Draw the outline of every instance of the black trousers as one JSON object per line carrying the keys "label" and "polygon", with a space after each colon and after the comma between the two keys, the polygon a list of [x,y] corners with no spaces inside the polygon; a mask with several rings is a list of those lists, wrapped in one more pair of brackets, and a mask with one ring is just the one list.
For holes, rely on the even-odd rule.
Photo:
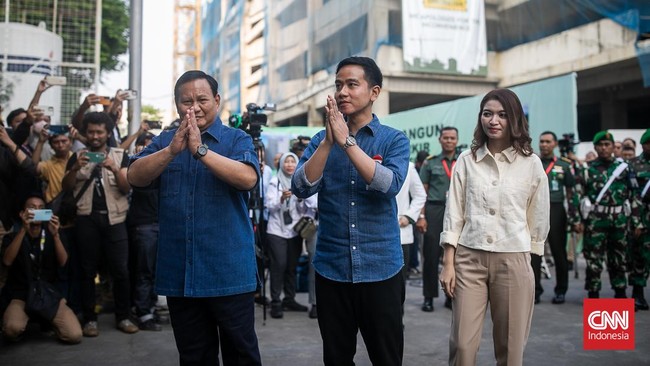
{"label": "black trousers", "polygon": [[425,208],[425,213],[428,226],[424,238],[422,253],[423,257],[422,284],[423,282],[423,296],[426,298],[439,296],[439,276],[438,269],[442,252],[440,245],[440,235],[442,231],[445,206],[438,204],[434,204],[427,202]]}
{"label": "black trousers", "polygon": [[267,245],[270,261],[270,279],[271,295],[272,301],[280,301],[282,290],[284,291],[284,298],[288,300],[295,300],[296,288],[296,269],[302,249],[302,238],[298,236],[288,239],[283,238],[272,234],[267,234]]}
{"label": "black trousers", "polygon": [[[566,294],[568,287],[568,265],[566,248],[567,242],[567,217],[565,209],[562,203],[551,203],[550,208],[550,230],[548,236],[548,240],[553,258],[556,274],[556,285],[554,290],[555,294]],[[535,255],[531,255],[531,265],[533,269],[535,280],[535,294],[538,298],[543,292],[543,288],[541,285],[541,256]]]}
{"label": "black trousers", "polygon": [[405,297],[405,288],[401,271],[385,281],[362,283],[339,282],[328,280],[316,272],[316,295],[318,299],[318,321],[323,342],[323,356],[325,366],[354,366],[354,357],[356,350],[357,334],[360,330],[373,366],[389,365],[393,366],[402,364],[404,343],[402,319],[402,307]]}
{"label": "black trousers", "polygon": [[104,258],[113,282],[113,293],[115,304],[115,315],[117,322],[129,317],[130,309],[130,284],[128,266],[128,258],[129,250],[128,246],[127,229],[125,223],[110,225],[107,214],[92,213],[88,216],[77,216],[75,223],[77,238],[76,242],[81,266],[81,286],[82,310],[85,322],[98,320],[95,311],[96,298],[95,293],[95,279],[98,269],[100,258]]}
{"label": "black trousers", "polygon": [[254,324],[254,293],[248,293],[230,296],[199,298],[171,297],[167,298],[171,322],[179,355],[180,366],[201,365],[209,366],[219,365],[219,348],[221,347],[223,364],[227,366],[234,365],[261,365],[261,359]]}

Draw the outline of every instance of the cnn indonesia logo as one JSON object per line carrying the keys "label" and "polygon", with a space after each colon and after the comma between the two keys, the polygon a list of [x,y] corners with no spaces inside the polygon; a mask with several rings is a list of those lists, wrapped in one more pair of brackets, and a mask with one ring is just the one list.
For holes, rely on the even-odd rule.
{"label": "cnn indonesia logo", "polygon": [[583,324],[583,341],[585,350],[634,350],[634,299],[584,299]]}

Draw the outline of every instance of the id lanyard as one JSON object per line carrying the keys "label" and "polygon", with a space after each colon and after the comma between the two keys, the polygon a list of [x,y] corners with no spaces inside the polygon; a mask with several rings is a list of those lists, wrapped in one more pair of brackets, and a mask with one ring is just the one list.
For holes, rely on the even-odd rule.
{"label": "id lanyard", "polygon": [[[559,189],[559,185],[556,179],[555,178],[555,172],[552,173],[554,173],[552,177],[551,184],[551,191],[558,191]],[[548,166],[545,171],[547,177],[552,170],[557,160],[557,156],[556,158],[555,155],[552,161]]]}
{"label": "id lanyard", "polygon": [[442,164],[448,178],[451,179],[451,177],[452,171],[456,163],[456,160],[452,161],[452,163],[451,170],[449,167],[446,160],[442,159]]}

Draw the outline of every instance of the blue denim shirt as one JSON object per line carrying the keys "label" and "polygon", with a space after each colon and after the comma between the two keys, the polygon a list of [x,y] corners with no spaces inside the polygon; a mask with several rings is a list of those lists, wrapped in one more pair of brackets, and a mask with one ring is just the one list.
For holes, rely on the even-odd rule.
{"label": "blue denim shirt", "polygon": [[358,145],[365,153],[376,160],[375,174],[370,184],[366,184],[346,154],[338,145],[333,147],[328,158],[322,177],[310,184],[306,177],[303,166],[326,136],[324,130],[315,135],[300,161],[292,180],[292,192],[300,198],[306,198],[318,192],[318,205],[319,215],[318,242],[313,262],[316,271],[325,278],[341,282],[375,282],[390,278],[400,271],[403,265],[403,259],[395,198],[406,178],[409,159],[409,141],[401,131],[382,125],[374,114],[373,120],[358,131],[355,137]]}
{"label": "blue denim shirt", "polygon": [[[159,187],[159,220],[160,230],[157,259],[156,290],[161,295],[181,297],[214,297],[245,293],[254,291],[258,283],[253,231],[247,208],[248,192],[235,189],[212,174],[202,162],[194,158],[186,148],[173,160],[155,182]],[[218,118],[202,135],[202,141],[213,151],[221,155],[253,166],[259,175],[258,160],[250,137],[245,132],[222,125],[222,121]],[[133,157],[132,162],[168,146],[176,130],[162,132],[139,154]]]}

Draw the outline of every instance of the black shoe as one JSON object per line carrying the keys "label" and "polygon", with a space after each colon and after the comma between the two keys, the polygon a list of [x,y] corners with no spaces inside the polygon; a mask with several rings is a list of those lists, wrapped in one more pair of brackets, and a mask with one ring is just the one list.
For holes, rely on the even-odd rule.
{"label": "black shoe", "polygon": [[308,307],[303,305],[296,302],[294,298],[289,300],[285,299],[282,302],[282,306],[283,310],[288,311],[308,312]]}
{"label": "black shoe", "polygon": [[317,307],[316,305],[312,305],[308,315],[310,319],[317,319]]}
{"label": "black shoe", "polygon": [[626,293],[626,289],[624,288],[615,288],[615,294],[614,298],[627,298]]}
{"label": "black shoe", "polygon": [[552,303],[555,304],[561,304],[565,303],[565,295],[563,294],[556,294],[552,300]]}
{"label": "black shoe", "polygon": [[650,310],[650,307],[644,297],[638,297],[634,299],[635,311],[642,310],[646,311],[649,310]]}
{"label": "black shoe", "polygon": [[567,264],[567,269],[568,271],[572,271],[573,269],[574,264],[573,261],[568,261]]}
{"label": "black shoe", "polygon": [[425,298],[424,302],[421,307],[422,311],[427,312],[433,312],[434,310],[433,302],[433,298]]}
{"label": "black shoe", "polygon": [[599,298],[599,291],[589,291],[588,294],[588,298],[596,299]]}
{"label": "black shoe", "polygon": [[272,302],[271,305],[270,316],[273,318],[278,319],[283,318],[283,314],[282,305],[279,301],[277,302]]}
{"label": "black shoe", "polygon": [[534,299],[534,304],[539,304],[541,302],[540,297],[540,295],[536,295]]}
{"label": "black shoe", "polygon": [[448,309],[452,310],[452,299],[450,297],[446,297],[445,304],[444,302],[444,307],[448,308]]}
{"label": "black shoe", "polygon": [[151,318],[143,322],[139,322],[138,327],[140,330],[147,331],[160,331],[162,330],[162,326],[156,322],[154,318]]}
{"label": "black shoe", "polygon": [[269,298],[267,297],[263,297],[260,295],[256,295],[254,299],[254,301],[256,304],[263,305],[270,305],[271,302]]}

